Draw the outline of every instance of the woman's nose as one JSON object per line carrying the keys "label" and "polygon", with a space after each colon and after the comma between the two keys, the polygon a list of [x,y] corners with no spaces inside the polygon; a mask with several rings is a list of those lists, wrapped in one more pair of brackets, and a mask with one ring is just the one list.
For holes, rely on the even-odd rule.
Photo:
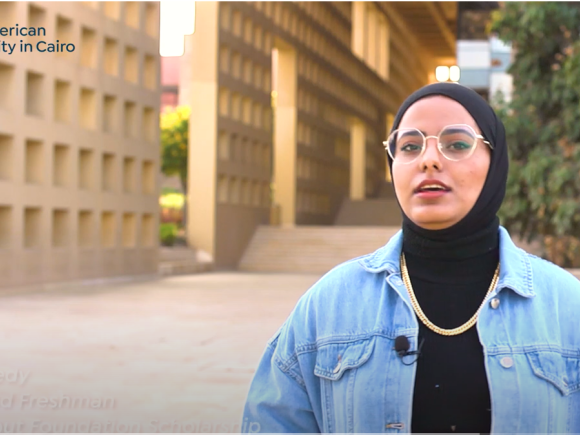
{"label": "woman's nose", "polygon": [[427,136],[425,142],[425,149],[422,156],[420,164],[423,169],[425,169],[428,167],[435,167],[440,169],[441,165],[441,156],[438,147],[438,138],[435,136]]}

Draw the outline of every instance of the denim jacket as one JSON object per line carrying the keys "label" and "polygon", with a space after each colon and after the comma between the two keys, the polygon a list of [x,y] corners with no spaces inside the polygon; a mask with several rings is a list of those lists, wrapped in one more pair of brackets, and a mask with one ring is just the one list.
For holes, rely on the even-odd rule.
{"label": "denim jacket", "polygon": [[[412,351],[417,349],[418,323],[400,275],[399,259],[402,245],[402,233],[398,232],[384,247],[371,254],[343,263],[326,274],[303,295],[287,320],[268,343],[251,385],[244,411],[242,426],[245,432],[271,432],[410,433],[416,364],[405,365],[394,349],[395,337],[408,336]],[[492,433],[580,433],[580,281],[554,264],[529,254],[515,246],[506,230],[500,226],[500,275],[497,287],[489,296],[479,316],[476,326],[483,349],[492,405]]]}

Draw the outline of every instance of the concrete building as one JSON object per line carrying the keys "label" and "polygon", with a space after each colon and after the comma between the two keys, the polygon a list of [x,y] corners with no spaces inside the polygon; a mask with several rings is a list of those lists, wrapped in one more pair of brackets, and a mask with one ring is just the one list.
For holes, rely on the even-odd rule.
{"label": "concrete building", "polygon": [[[392,197],[392,190],[387,183],[385,150],[382,145],[397,107],[413,91],[435,80],[434,72],[438,65],[456,65],[456,2],[197,2],[196,7],[196,28],[194,34],[186,37],[185,53],[180,62],[179,103],[192,107],[189,154],[188,242],[191,246],[211,253],[218,268],[235,268],[259,225],[272,224],[288,228],[298,225],[334,225],[346,204],[364,205],[364,201],[382,196]],[[391,212],[399,216],[399,211],[393,203]]]}
{"label": "concrete building", "polygon": [[512,53],[511,46],[505,44],[496,37],[488,33],[488,25],[491,19],[491,12],[499,7],[499,2],[458,2],[457,63],[461,70],[461,75],[459,83],[472,88],[492,102],[500,91],[508,102],[511,98],[513,83],[512,77],[507,72],[512,60]]}
{"label": "concrete building", "polygon": [[[158,265],[158,173],[159,161],[158,126],[160,98],[158,42],[159,16],[157,2],[0,2],[0,27],[26,26],[45,29],[46,36],[1,37],[9,43],[31,43],[33,51],[0,54],[0,286],[32,286],[59,281],[89,280],[130,275],[144,275],[156,273]],[[74,44],[73,52],[37,52],[39,41],[51,42]]]}

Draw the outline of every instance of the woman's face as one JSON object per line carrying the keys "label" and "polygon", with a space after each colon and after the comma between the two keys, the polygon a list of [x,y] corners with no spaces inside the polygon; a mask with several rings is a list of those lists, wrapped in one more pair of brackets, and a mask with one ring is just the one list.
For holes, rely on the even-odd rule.
{"label": "woman's face", "polygon": [[[480,138],[475,150],[471,156],[462,161],[451,161],[442,156],[437,147],[437,140],[429,137],[424,153],[413,162],[408,164],[398,164],[394,161],[392,167],[392,177],[397,197],[405,215],[420,227],[431,230],[443,229],[452,226],[466,216],[476,202],[484,185],[490,164],[491,150]],[[479,136],[481,132],[475,121],[464,107],[454,100],[441,96],[434,96],[419,100],[408,109],[401,120],[399,128],[416,128],[428,136],[437,136],[445,126],[455,124],[468,124]],[[447,188],[443,192],[433,195],[418,191],[419,184],[426,180],[438,184],[442,183]]]}

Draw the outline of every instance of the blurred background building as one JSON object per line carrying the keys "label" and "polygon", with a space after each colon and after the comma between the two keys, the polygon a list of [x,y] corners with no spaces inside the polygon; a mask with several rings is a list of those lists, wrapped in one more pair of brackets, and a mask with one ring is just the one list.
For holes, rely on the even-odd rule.
{"label": "blurred background building", "polygon": [[96,2],[0,2],[0,27],[42,27],[46,29],[46,37],[2,37],[6,42],[17,43],[21,39],[34,45],[39,40],[75,44],[74,53],[0,52],[0,286],[23,286],[54,282],[103,279],[125,276],[156,275],[158,266],[158,184],[159,152],[159,4],[154,2]]}
{"label": "blurred background building", "polygon": [[457,63],[461,72],[459,83],[472,88],[485,98],[491,101],[496,97],[498,92],[502,93],[504,98],[509,101],[512,91],[512,77],[506,72],[511,63],[512,50],[510,46],[505,44],[489,32],[492,11],[499,9],[499,2],[458,2],[457,37]]}

